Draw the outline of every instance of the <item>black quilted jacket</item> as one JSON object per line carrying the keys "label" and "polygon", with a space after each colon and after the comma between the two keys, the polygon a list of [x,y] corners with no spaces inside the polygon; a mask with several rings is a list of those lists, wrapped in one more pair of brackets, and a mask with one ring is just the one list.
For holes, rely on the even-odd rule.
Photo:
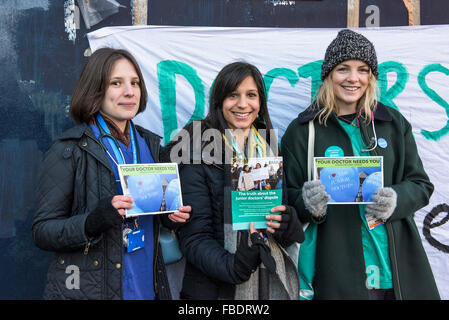
{"label": "black quilted jacket", "polygon": [[[87,215],[99,205],[99,200],[110,198],[117,194],[114,175],[105,154],[88,125],[82,124],[67,131],[55,141],[45,156],[38,184],[36,211],[32,227],[34,241],[39,248],[54,252],[54,256],[49,268],[44,296],[45,299],[122,299],[122,277],[123,251],[121,232],[119,228],[109,230],[96,239],[88,239],[85,234],[84,226]],[[158,299],[170,299],[171,297],[159,243],[159,232],[155,232],[154,238],[155,244],[154,274],[156,295]],[[155,160],[159,160],[160,137],[136,125],[138,131],[146,141]],[[160,222],[157,216],[154,230],[159,230]],[[169,225],[168,218],[163,223]]]}
{"label": "black quilted jacket", "polygon": [[[230,173],[230,165],[203,164],[184,165],[180,167],[181,188],[184,202],[192,206],[191,220],[180,228],[178,232],[181,249],[186,259],[185,271],[182,288],[180,295],[182,299],[214,300],[219,299],[234,299],[235,285],[243,282],[234,272],[234,254],[229,253],[224,247],[225,231],[224,226],[226,211],[231,210],[230,203],[225,201],[225,189],[230,183],[230,176],[227,180],[225,171]],[[281,245],[286,248],[299,238],[303,241],[302,227],[295,212],[292,216],[288,227],[281,236],[275,236],[275,240]],[[285,204],[288,198],[284,196],[283,200]],[[287,193],[284,188],[283,195]]]}

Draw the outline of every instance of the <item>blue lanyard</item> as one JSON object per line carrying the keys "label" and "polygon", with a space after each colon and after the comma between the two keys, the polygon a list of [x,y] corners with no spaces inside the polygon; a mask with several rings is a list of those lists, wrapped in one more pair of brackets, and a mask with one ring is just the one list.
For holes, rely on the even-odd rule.
{"label": "blue lanyard", "polygon": [[244,155],[240,150],[240,149],[237,143],[235,138],[233,136],[231,142],[232,142],[232,146],[234,150],[236,153],[237,158],[242,159],[244,159]]}
{"label": "blue lanyard", "polygon": [[[100,132],[99,139],[100,143],[105,147],[105,150],[107,150],[103,143],[103,138],[107,138],[111,139],[114,143],[110,144],[113,151],[118,164],[126,164],[125,159],[123,155],[120,151],[120,147],[116,139],[112,135],[103,118],[99,113],[96,118]],[[133,156],[133,164],[137,164],[138,160],[137,147],[133,128],[130,120],[129,124],[130,128],[129,128],[131,144],[132,148]]]}

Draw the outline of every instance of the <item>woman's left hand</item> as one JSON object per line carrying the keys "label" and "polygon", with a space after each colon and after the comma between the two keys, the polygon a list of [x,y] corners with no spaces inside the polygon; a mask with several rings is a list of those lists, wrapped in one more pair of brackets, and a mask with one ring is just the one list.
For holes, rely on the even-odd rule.
{"label": "woman's left hand", "polygon": [[180,223],[184,223],[190,218],[191,206],[182,206],[177,209],[179,210],[175,212],[168,215],[168,218],[173,222]]}
{"label": "woman's left hand", "polygon": [[[266,218],[267,220],[271,220],[266,223],[269,228],[265,229],[270,233],[274,234],[276,230],[274,229],[285,229],[287,223],[283,223],[282,220],[282,214],[273,214],[271,215],[267,215]],[[273,207],[270,212],[274,213],[281,212],[281,213],[285,212],[286,208],[284,205],[278,205],[280,206]]]}

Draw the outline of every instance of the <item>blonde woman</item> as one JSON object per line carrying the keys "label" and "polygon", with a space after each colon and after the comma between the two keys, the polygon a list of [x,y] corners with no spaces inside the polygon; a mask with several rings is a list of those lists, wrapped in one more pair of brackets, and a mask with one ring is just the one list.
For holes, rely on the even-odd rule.
{"label": "blonde woman", "polygon": [[[434,188],[425,171],[417,150],[410,123],[397,111],[378,102],[376,95],[376,82],[378,74],[378,67],[375,49],[372,43],[362,35],[347,29],[339,32],[327,49],[322,66],[322,84],[312,105],[299,115],[288,127],[282,140],[282,148],[289,201],[296,209],[302,221],[310,223],[304,246],[310,252],[300,253],[300,267],[305,273],[306,278],[301,285],[310,284],[308,299],[439,299],[437,288],[413,218],[414,212],[427,205]],[[314,156],[383,156],[384,176],[384,187],[377,189],[372,198],[373,203],[366,205],[327,205],[330,198],[320,180],[308,181],[307,164],[309,121],[313,121],[315,133]],[[381,225],[371,230],[368,217],[382,221]]]}

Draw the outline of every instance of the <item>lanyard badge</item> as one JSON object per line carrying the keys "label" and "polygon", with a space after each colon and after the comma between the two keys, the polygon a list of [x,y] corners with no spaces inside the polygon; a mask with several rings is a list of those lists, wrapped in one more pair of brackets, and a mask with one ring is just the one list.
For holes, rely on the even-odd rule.
{"label": "lanyard badge", "polygon": [[133,229],[127,227],[123,229],[123,244],[125,248],[126,248],[128,253],[130,253],[142,248],[145,246],[144,239],[145,241],[144,236],[145,230],[138,227],[137,222],[137,218],[134,222],[135,224],[135,228]]}
{"label": "lanyard badge", "polygon": [[[103,118],[99,113],[96,118],[99,130],[100,130],[100,135],[98,139],[100,143],[104,148],[106,152],[115,164],[125,164],[125,158],[116,139],[112,135]],[[122,231],[123,245],[127,250],[128,254],[144,247],[144,229],[139,228],[137,222],[137,217],[134,221],[134,228],[132,229],[126,226]],[[130,137],[133,155],[133,164],[136,164],[140,162],[138,149],[134,127],[129,120]],[[115,156],[116,162],[103,143],[103,138],[107,138],[113,141],[110,145]]]}
{"label": "lanyard badge", "polygon": [[365,216],[365,217],[367,224],[368,228],[370,231],[382,224],[385,223],[380,219],[376,218],[374,215],[366,213]]}

